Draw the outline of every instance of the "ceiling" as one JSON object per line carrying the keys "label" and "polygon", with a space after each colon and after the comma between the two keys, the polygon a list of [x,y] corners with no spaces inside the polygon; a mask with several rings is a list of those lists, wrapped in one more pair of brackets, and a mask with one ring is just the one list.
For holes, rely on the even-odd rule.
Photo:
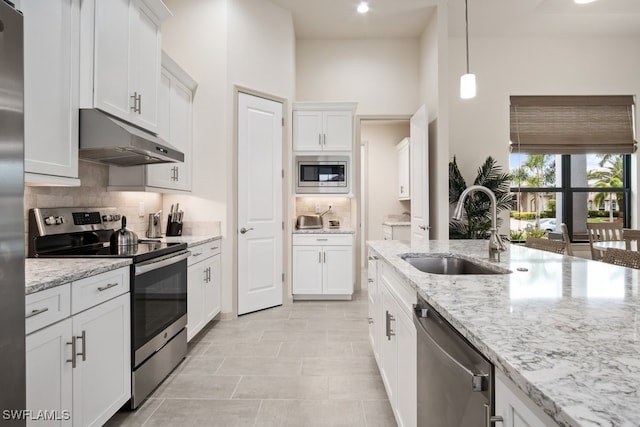
{"label": "ceiling", "polygon": [[[640,0],[598,0],[588,5],[576,5],[573,0],[468,0],[469,20],[469,32],[471,36],[521,36],[532,35],[621,36],[640,35]],[[371,11],[363,16],[354,10],[359,0],[270,0],[274,3],[292,12],[296,36],[299,39],[395,38],[414,38],[421,34],[435,11],[438,0],[369,0]],[[439,0],[449,7],[449,33],[456,36],[464,36],[464,0]]]}

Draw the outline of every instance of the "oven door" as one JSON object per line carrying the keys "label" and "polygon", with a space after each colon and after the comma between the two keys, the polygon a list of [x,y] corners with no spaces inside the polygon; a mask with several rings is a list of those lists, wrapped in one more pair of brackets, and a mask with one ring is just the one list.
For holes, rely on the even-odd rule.
{"label": "oven door", "polygon": [[133,265],[132,296],[132,340],[134,353],[133,362],[133,368],[137,367],[158,350],[186,326],[187,314],[187,259],[190,254],[189,250]]}

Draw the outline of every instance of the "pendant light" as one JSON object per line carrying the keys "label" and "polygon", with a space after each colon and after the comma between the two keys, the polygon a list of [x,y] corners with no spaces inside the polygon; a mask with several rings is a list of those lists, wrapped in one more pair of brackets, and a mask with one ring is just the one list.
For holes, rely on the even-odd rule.
{"label": "pendant light", "polygon": [[476,75],[469,72],[469,47],[468,24],[468,9],[467,0],[465,0],[465,29],[466,51],[466,74],[462,75],[460,81],[460,97],[463,99],[468,99],[476,97]]}

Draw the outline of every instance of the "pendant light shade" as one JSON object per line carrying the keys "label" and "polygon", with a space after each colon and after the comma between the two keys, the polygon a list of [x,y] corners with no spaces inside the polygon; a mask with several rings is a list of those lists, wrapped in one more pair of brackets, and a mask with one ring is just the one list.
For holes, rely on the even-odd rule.
{"label": "pendant light shade", "polygon": [[460,81],[460,97],[463,99],[468,99],[476,97],[476,75],[468,73],[461,76]]}
{"label": "pendant light shade", "polygon": [[465,30],[466,52],[466,74],[462,75],[460,81],[460,97],[463,99],[468,99],[476,97],[476,75],[469,72],[469,48],[468,25],[468,9],[467,0],[465,0]]}

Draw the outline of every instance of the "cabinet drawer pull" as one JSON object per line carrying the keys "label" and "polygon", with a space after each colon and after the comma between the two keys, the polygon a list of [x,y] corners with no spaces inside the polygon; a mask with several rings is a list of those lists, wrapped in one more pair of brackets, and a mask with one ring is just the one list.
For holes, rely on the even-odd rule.
{"label": "cabinet drawer pull", "polygon": [[316,241],[328,241],[328,238],[317,238]]}
{"label": "cabinet drawer pull", "polygon": [[78,357],[79,356],[82,356],[82,360],[86,362],[86,331],[83,330],[81,336],[79,336],[75,337],[76,340],[81,338],[82,342],[81,351],[80,353],[76,353]]}
{"label": "cabinet drawer pull", "polygon": [[192,253],[192,256],[195,257],[201,256],[203,253],[199,252],[195,252],[197,253]]}
{"label": "cabinet drawer pull", "polygon": [[71,359],[67,359],[66,362],[71,362],[72,364],[72,368],[76,368],[76,363],[77,365],[76,358],[76,344],[75,337],[72,337],[72,338],[71,342],[67,342],[66,344],[71,346]]}
{"label": "cabinet drawer pull", "polygon": [[32,310],[32,311],[24,317],[27,319],[43,313],[48,311],[49,309],[48,307],[44,307],[46,308],[36,309]]}
{"label": "cabinet drawer pull", "polygon": [[214,250],[218,249],[218,246],[213,246],[215,247],[211,247],[210,250]]}
{"label": "cabinet drawer pull", "polygon": [[118,286],[120,284],[117,282],[113,283],[110,283],[104,286],[101,286],[96,289],[101,292],[107,290],[114,287]]}

